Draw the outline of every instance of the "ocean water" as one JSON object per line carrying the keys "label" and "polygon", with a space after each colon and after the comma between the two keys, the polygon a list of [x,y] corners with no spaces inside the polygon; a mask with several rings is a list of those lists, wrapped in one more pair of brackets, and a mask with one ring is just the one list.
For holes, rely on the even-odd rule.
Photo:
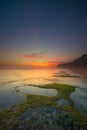
{"label": "ocean water", "polygon": [[33,84],[36,85],[52,83],[56,83],[67,84],[78,86],[77,87],[75,90],[75,92],[71,93],[70,98],[72,98],[73,101],[76,108],[77,109],[81,112],[85,114],[87,114],[87,70],[83,69],[71,69],[73,70],[65,69],[61,69],[57,68],[59,69],[49,69],[31,70],[0,70],[0,109],[5,109],[11,107],[12,105],[20,103],[24,98],[25,98],[26,94],[34,94],[48,96],[55,96],[58,94],[56,90],[55,89],[49,90],[51,89],[41,89],[37,87],[35,88],[33,85]]}

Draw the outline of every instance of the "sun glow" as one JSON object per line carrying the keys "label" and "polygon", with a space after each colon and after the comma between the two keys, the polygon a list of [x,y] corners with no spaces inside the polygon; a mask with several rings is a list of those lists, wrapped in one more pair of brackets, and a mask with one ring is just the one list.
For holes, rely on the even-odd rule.
{"label": "sun glow", "polygon": [[49,67],[50,65],[50,63],[39,62],[35,62],[37,63],[33,63],[32,65],[35,66],[39,67],[37,66],[44,67]]}
{"label": "sun glow", "polygon": [[29,62],[27,65],[34,67],[40,67],[45,68],[48,67],[46,68],[50,67],[49,68],[54,66],[53,63],[47,62]]}

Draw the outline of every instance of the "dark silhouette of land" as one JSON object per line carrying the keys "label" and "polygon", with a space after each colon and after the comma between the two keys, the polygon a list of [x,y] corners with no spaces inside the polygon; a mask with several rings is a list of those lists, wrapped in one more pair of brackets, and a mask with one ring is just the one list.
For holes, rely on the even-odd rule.
{"label": "dark silhouette of land", "polygon": [[74,68],[72,67],[81,68],[87,68],[87,54],[85,54],[83,55],[72,62],[65,63],[57,65],[59,66],[57,67],[63,67],[72,68],[70,67]]}

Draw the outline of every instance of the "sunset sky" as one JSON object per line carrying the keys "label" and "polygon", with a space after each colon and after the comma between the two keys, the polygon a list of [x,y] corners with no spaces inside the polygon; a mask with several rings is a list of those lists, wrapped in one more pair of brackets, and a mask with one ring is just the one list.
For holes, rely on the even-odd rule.
{"label": "sunset sky", "polygon": [[29,68],[42,68],[46,67],[49,68],[54,67],[58,64],[62,62],[66,62],[74,59],[87,52],[87,1],[85,0],[0,0],[0,67],[15,68],[22,68],[20,67]]}

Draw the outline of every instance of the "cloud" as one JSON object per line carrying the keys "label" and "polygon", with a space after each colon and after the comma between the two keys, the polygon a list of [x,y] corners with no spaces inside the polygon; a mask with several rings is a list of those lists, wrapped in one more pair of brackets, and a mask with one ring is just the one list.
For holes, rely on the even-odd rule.
{"label": "cloud", "polygon": [[59,62],[67,60],[69,57],[67,56],[60,57],[56,57],[45,55],[43,54],[45,53],[33,53],[29,54],[25,54],[21,55],[22,58],[33,59],[40,59],[50,61],[61,61]]}
{"label": "cloud", "polygon": [[42,54],[44,53],[32,53],[30,54],[26,54],[22,55],[23,58],[27,58],[31,59],[42,58]]}

